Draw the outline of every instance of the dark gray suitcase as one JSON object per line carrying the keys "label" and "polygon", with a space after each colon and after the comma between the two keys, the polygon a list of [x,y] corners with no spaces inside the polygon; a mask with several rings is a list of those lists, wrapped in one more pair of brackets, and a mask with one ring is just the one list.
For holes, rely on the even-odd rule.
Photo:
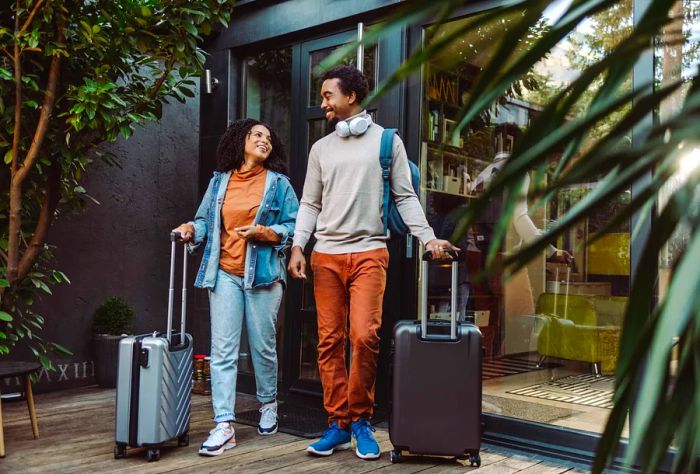
{"label": "dark gray suitcase", "polygon": [[120,342],[116,401],[115,458],[125,457],[127,447],[147,447],[147,460],[156,462],[160,457],[160,445],[176,438],[179,446],[188,446],[189,436],[193,354],[192,337],[185,332],[186,309],[187,249],[184,250],[183,281],[180,331],[173,333],[172,328],[176,242],[179,236],[171,233],[171,259],[168,307],[168,320],[166,333],[157,332],[124,338]]}
{"label": "dark gray suitcase", "polygon": [[451,321],[427,321],[427,283],[429,252],[425,252],[422,263],[422,305],[420,321],[400,321],[395,325],[393,333],[393,346],[392,403],[389,427],[390,439],[394,447],[390,454],[391,463],[403,461],[402,452],[416,455],[453,456],[461,460],[468,459],[472,466],[480,466],[482,379],[482,336],[477,326],[470,322],[457,322],[456,312],[457,292],[457,254],[452,257]]}

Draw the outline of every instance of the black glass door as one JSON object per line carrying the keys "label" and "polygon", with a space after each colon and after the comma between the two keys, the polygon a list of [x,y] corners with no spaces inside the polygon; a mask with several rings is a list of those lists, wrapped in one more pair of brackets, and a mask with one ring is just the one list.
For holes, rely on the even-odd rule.
{"label": "black glass door", "polygon": [[[301,197],[309,151],[314,142],[331,132],[320,107],[320,89],[322,81],[315,68],[340,46],[357,38],[355,30],[301,43],[294,51],[294,82],[292,96],[294,114],[293,121],[292,140],[295,146],[292,152],[290,174],[297,193]],[[317,331],[315,303],[313,289],[313,273],[307,264],[307,282],[291,281],[288,288],[285,329],[285,385],[291,392],[321,395],[322,391],[317,364]],[[364,50],[363,59],[363,71],[368,79],[371,90],[385,75],[389,65],[400,60],[400,40],[393,39]],[[387,127],[398,127],[401,120],[397,111],[401,109],[399,102],[400,94],[392,92],[369,106],[368,110],[379,123]],[[378,399],[385,390],[379,388],[389,376],[380,369],[378,376]],[[391,327],[398,314],[388,314],[385,306],[384,318]],[[313,246],[313,238],[305,250],[308,263]],[[356,55],[344,60],[345,64],[356,65]],[[388,357],[388,350],[382,350],[381,360]],[[383,339],[388,343],[387,334],[391,333],[383,330]],[[391,116],[382,111],[394,111]],[[380,362],[380,368],[388,365]]]}

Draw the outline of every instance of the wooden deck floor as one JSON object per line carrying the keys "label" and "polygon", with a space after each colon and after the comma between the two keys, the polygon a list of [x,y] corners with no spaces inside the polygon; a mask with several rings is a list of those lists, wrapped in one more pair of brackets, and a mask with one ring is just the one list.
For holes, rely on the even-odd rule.
{"label": "wooden deck floor", "polygon": [[[119,472],[133,470],[139,473],[174,472],[192,473],[223,472],[253,473],[276,472],[292,473],[331,472],[335,474],[374,472],[383,473],[402,472],[445,473],[475,471],[482,473],[577,473],[585,471],[560,464],[539,460],[534,457],[507,453],[486,445],[482,451],[482,466],[478,469],[463,466],[455,462],[413,460],[394,465],[390,463],[386,453],[391,447],[387,431],[379,428],[376,434],[384,453],[377,461],[364,461],[357,458],[352,451],[339,452],[327,458],[313,457],[304,452],[309,440],[282,433],[267,437],[257,435],[255,428],[240,424],[236,426],[238,447],[218,457],[208,458],[197,456],[197,448],[212,427],[209,397],[194,396],[190,434],[191,444],[187,447],[163,448],[160,461],[148,463],[142,450],[130,449],[127,459],[115,460],[113,456],[114,436],[114,390],[87,387],[79,389],[36,395],[36,401],[39,423],[40,439],[33,440],[25,402],[3,402],[3,414],[7,456],[0,460],[0,472],[19,473]],[[252,408],[257,404],[252,397],[240,394],[238,404]]]}

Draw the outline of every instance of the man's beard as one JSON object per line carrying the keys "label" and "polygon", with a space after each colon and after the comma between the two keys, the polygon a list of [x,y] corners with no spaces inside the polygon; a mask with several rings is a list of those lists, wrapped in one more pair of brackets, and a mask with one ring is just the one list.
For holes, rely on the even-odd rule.
{"label": "man's beard", "polygon": [[334,132],[337,124],[340,120],[336,117],[334,115],[334,117],[326,122],[326,135]]}

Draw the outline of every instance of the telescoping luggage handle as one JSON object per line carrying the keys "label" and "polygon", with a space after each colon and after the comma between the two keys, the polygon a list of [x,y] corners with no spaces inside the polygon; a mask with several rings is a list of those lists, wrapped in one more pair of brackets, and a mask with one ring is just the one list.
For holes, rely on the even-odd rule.
{"label": "telescoping luggage handle", "polygon": [[[172,325],[175,287],[174,289],[175,271],[176,245],[181,236],[179,232],[170,232],[171,248],[171,257],[169,283],[168,310],[167,333],[168,344],[172,344]],[[181,306],[181,317],[180,344],[185,344],[186,340],[185,334],[186,324],[187,280],[187,247],[183,245],[182,299]]]}
{"label": "telescoping luggage handle", "polygon": [[[428,339],[427,325],[428,319],[428,266],[429,262],[432,258],[432,252],[429,250],[422,255],[422,273],[421,298],[422,302],[421,321],[421,337]],[[457,339],[456,329],[457,323],[456,311],[457,305],[457,292],[458,266],[459,254],[455,251],[451,250],[447,252],[450,255],[452,263],[451,268],[451,317],[450,338],[453,340]]]}

